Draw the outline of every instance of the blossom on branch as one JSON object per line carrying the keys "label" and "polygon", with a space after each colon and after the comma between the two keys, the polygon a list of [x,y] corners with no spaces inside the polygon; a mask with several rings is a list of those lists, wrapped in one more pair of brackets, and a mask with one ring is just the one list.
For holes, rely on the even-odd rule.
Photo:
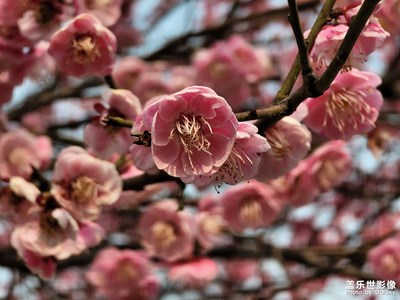
{"label": "blossom on branch", "polygon": [[194,234],[191,222],[189,220],[189,216],[184,212],[177,211],[178,207],[176,202],[172,200],[165,200],[148,207],[141,217],[139,224],[139,231],[141,238],[141,243],[149,256],[158,258],[167,262],[173,262],[188,258],[192,255],[194,244]]}
{"label": "blossom on branch", "polygon": [[106,159],[110,158],[114,153],[123,154],[127,153],[131,144],[130,129],[104,124],[108,116],[115,117],[119,117],[133,121],[141,111],[141,105],[139,99],[128,90],[118,89],[106,92],[102,97],[107,107],[106,107],[101,103],[95,103],[95,109],[102,115],[94,118],[91,123],[86,126],[84,130],[84,139],[86,144],[93,150],[94,154],[101,158]]}
{"label": "blossom on branch", "polygon": [[243,232],[246,228],[256,229],[266,227],[272,223],[277,217],[280,211],[280,205],[277,198],[275,196],[274,191],[267,186],[252,179],[249,183],[245,183],[227,190],[224,193],[221,198],[224,219],[226,220],[229,229],[235,232]]}
{"label": "blossom on branch", "polygon": [[310,98],[305,101],[308,107],[309,112],[304,122],[310,129],[331,139],[350,139],[353,135],[365,133],[374,128],[376,120],[383,103],[382,95],[376,87],[381,84],[381,79],[373,73],[362,71],[352,68],[351,71],[339,73],[329,88],[325,91],[323,95],[316,98]]}
{"label": "blossom on branch", "polygon": [[[226,101],[212,90],[206,87],[194,86],[168,96],[162,96],[154,103],[145,108],[140,118],[133,128],[133,132],[148,130],[151,134],[151,145],[152,157],[157,168],[165,171],[172,176],[184,178],[196,175],[212,175],[223,165],[229,156],[234,145],[238,123],[235,116]],[[132,147],[131,152],[136,151],[137,147]]]}
{"label": "blossom on branch", "polygon": [[119,198],[122,191],[122,182],[115,167],[112,163],[95,158],[90,155],[83,149],[75,146],[71,146],[61,151],[55,164],[52,182],[52,192],[58,204],[70,212],[73,216],[79,220],[91,220],[97,218],[100,212],[100,205],[110,205],[116,202]]}
{"label": "blossom on branch", "polygon": [[57,31],[52,37],[50,41],[49,53],[53,56],[56,61],[58,68],[67,75],[82,77],[90,75],[101,76],[105,76],[110,74],[115,61],[116,51],[116,39],[113,33],[105,27],[102,24],[96,17],[90,14],[82,14],[73,19],[66,27]]}
{"label": "blossom on branch", "polygon": [[24,130],[19,130],[14,132],[9,132],[0,136],[0,178],[6,180],[7,180],[13,176],[19,176],[28,179],[31,175],[33,171],[33,168],[40,169],[46,168],[51,160],[53,150],[49,138],[43,136],[41,137],[36,137]]}
{"label": "blossom on branch", "polygon": [[138,300],[147,300],[154,299],[157,295],[159,287],[159,282],[151,273],[150,262],[143,252],[128,250],[119,250],[115,248],[108,247],[98,253],[86,274],[89,283],[95,287],[98,294],[108,299],[123,300],[133,299]]}

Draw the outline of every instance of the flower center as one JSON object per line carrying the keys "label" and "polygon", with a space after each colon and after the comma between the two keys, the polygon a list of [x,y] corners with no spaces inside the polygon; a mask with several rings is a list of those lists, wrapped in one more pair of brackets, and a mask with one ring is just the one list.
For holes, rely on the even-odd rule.
{"label": "flower center", "polygon": [[209,71],[211,78],[215,81],[224,78],[227,72],[227,68],[225,64],[220,62],[213,62],[209,67]]}
{"label": "flower center", "polygon": [[209,151],[210,143],[205,136],[203,132],[203,128],[207,129],[212,134],[212,130],[209,124],[202,117],[198,118],[193,115],[188,116],[182,115],[180,119],[176,121],[176,125],[174,129],[170,132],[170,139],[173,139],[176,133],[178,135],[185,152],[188,154],[190,163],[192,168],[194,168],[191,158],[194,149],[198,151],[203,151],[211,155]]}
{"label": "flower center", "polygon": [[276,159],[281,160],[288,156],[291,150],[291,147],[284,134],[278,129],[274,127],[270,127],[265,133],[265,136],[267,140],[271,147],[270,152]]}
{"label": "flower center", "polygon": [[214,235],[219,235],[221,232],[223,228],[223,227],[220,221],[219,217],[213,216],[208,216],[203,220],[202,225],[203,229],[207,234]]}
{"label": "flower center", "polygon": [[151,232],[154,239],[157,244],[163,248],[170,246],[176,239],[175,229],[174,229],[173,225],[163,221],[157,221],[152,225]]}
{"label": "flower center", "polygon": [[262,208],[258,200],[247,200],[242,206],[239,213],[239,217],[241,221],[249,225],[250,226],[254,226],[254,227],[258,226],[263,223],[262,222]]}
{"label": "flower center", "polygon": [[398,271],[399,267],[399,262],[392,256],[394,255],[387,254],[383,256],[381,262],[385,270],[390,274],[396,273]]}
{"label": "flower center", "polygon": [[83,64],[92,63],[97,58],[101,56],[100,52],[92,36],[88,35],[81,35],[77,37],[72,41],[72,48],[74,60],[78,63]]}
{"label": "flower center", "polygon": [[72,187],[72,198],[81,203],[86,203],[92,201],[97,197],[98,191],[97,184],[90,178],[86,176],[82,176],[74,180],[71,185]]}
{"label": "flower center", "polygon": [[9,155],[8,160],[12,166],[19,168],[19,166],[23,166],[24,165],[29,164],[30,153],[29,152],[27,149],[20,147],[18,148],[17,148]]}
{"label": "flower center", "polygon": [[85,0],[86,7],[91,10],[100,9],[101,9],[107,6],[111,3],[111,0]]}
{"label": "flower center", "polygon": [[123,282],[131,280],[134,280],[137,276],[138,275],[134,265],[132,265],[132,263],[128,261],[124,261],[124,260],[119,263],[117,268],[116,275],[118,279],[117,281],[119,282]]}
{"label": "flower center", "polygon": [[371,108],[364,100],[367,95],[364,91],[353,91],[344,89],[331,94],[330,99],[326,103],[326,108],[327,114],[324,119],[323,126],[326,126],[328,116],[332,121],[333,125],[341,131],[343,131],[348,123],[350,125],[355,129],[356,129],[360,123],[368,122],[374,125],[370,117],[372,110]]}

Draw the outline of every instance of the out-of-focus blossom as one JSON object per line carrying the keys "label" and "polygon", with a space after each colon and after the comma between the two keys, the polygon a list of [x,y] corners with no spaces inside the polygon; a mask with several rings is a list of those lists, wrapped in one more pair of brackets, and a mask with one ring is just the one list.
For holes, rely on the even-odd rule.
{"label": "out-of-focus blossom", "polygon": [[42,257],[54,257],[58,259],[65,259],[73,255],[79,254],[86,249],[99,243],[104,235],[104,231],[97,224],[86,222],[79,225],[72,217],[69,213],[62,209],[57,209],[50,211],[43,211],[36,221],[32,221],[16,227],[12,233],[11,238],[11,244],[17,251],[20,257],[24,258],[26,251],[32,252],[36,255]]}
{"label": "out-of-focus blossom", "polygon": [[307,128],[294,118],[290,117],[286,117],[264,131],[265,132],[265,136],[271,148],[270,150],[262,154],[261,160],[256,178],[262,181],[280,177],[296,166],[300,160],[304,158],[308,152],[311,146],[311,134]]}
{"label": "out-of-focus blossom", "polygon": [[228,241],[228,239],[224,233],[227,229],[227,225],[222,215],[222,210],[220,209],[218,210],[206,211],[200,212],[196,215],[197,231],[197,239],[199,243],[206,251],[211,249],[222,245]]}
{"label": "out-of-focus blossom", "polygon": [[122,89],[126,89],[135,92],[135,87],[139,78],[148,68],[145,62],[134,56],[126,56],[118,60],[112,72],[112,76],[117,86]]}
{"label": "out-of-focus blossom", "polygon": [[101,205],[110,205],[117,201],[122,191],[122,181],[115,167],[112,163],[95,158],[90,155],[83,149],[75,146],[71,146],[62,150],[59,155],[55,164],[52,182],[53,183],[51,191],[59,204],[79,220],[89,220],[97,218]]}
{"label": "out-of-focus blossom", "polygon": [[397,35],[399,33],[400,29],[400,2],[396,0],[385,0],[383,6],[382,4],[376,15],[378,18],[384,29],[388,31],[393,35]]}
{"label": "out-of-focus blossom", "polygon": [[378,277],[385,280],[394,280],[398,284],[400,284],[400,254],[399,250],[400,245],[400,241],[399,237],[393,237],[385,240],[373,248],[368,252],[367,260],[370,265],[372,269],[374,274]]}
{"label": "out-of-focus blossom", "polygon": [[339,73],[329,88],[325,91],[323,95],[316,98],[310,98],[306,100],[309,111],[308,115],[304,120],[305,124],[312,130],[325,136],[332,139],[350,139],[353,135],[365,133],[373,128],[383,102],[382,94],[377,90],[377,86],[381,84],[381,79],[373,73],[360,71],[354,68],[351,71]]}
{"label": "out-of-focus blossom", "polygon": [[225,264],[226,276],[229,281],[235,284],[241,284],[248,279],[258,274],[259,270],[259,264],[256,260],[242,259],[236,259],[234,260],[227,260]]}
{"label": "out-of-focus blossom", "polygon": [[7,180],[13,176],[19,176],[28,179],[34,170],[31,168],[41,169],[47,167],[52,157],[52,147],[50,141],[47,137],[36,137],[24,130],[17,130],[19,131],[5,133],[0,138],[0,178]]}
{"label": "out-of-focus blossom", "polygon": [[351,168],[351,158],[348,152],[345,148],[345,141],[337,140],[325,144],[319,148],[306,159],[300,162],[300,164],[287,175],[285,179],[287,192],[290,203],[296,206],[303,205],[313,200],[318,195],[323,192],[326,192],[339,184],[349,175]]}
{"label": "out-of-focus blossom", "polygon": [[[144,109],[142,116],[133,128],[133,133],[148,131],[151,132],[151,145],[152,157],[157,168],[165,171],[172,176],[184,178],[195,175],[213,175],[229,156],[235,141],[236,131],[238,123],[235,116],[226,101],[209,88],[198,86],[193,86],[168,96],[161,97],[154,103]],[[142,146],[135,145],[130,148],[133,155],[138,151],[144,151]]]}
{"label": "out-of-focus blossom", "polygon": [[56,271],[56,262],[54,258],[52,257],[42,257],[29,250],[24,250],[20,255],[23,259],[27,267],[35,274],[37,274],[40,278],[44,279],[48,279],[52,278]]}
{"label": "out-of-focus blossom", "polygon": [[141,243],[149,256],[158,258],[167,262],[173,262],[190,257],[192,254],[194,245],[194,235],[192,226],[189,220],[189,216],[184,212],[177,211],[178,207],[176,202],[172,200],[165,200],[152,205],[145,211],[141,217],[139,224],[139,231],[141,238]]}
{"label": "out-of-focus blossom", "polygon": [[33,184],[27,181],[21,177],[12,177],[9,181],[9,186],[4,187],[0,189],[0,214],[3,216],[16,223],[26,222],[34,217],[35,213],[39,211],[39,208],[36,204],[36,200],[40,194],[40,190]]}
{"label": "out-of-focus blossom", "polygon": [[197,258],[187,262],[177,263],[169,266],[168,276],[168,280],[173,283],[177,284],[179,286],[187,288],[197,288],[195,289],[204,288],[208,284],[215,280],[219,274],[218,266],[215,261],[208,258]]}
{"label": "out-of-focus blossom", "polygon": [[113,117],[120,117],[129,120],[134,121],[136,117],[141,111],[141,104],[137,97],[127,90],[118,89],[116,90],[111,90],[107,93],[103,94],[103,100],[108,107],[104,107],[101,103],[94,104],[101,116],[97,117],[89,124],[85,127],[84,134],[85,143],[89,146],[96,156],[105,159],[110,158],[112,154],[117,153],[122,155],[127,153],[132,142],[130,134],[130,129],[107,125],[105,122],[108,116]]}
{"label": "out-of-focus blossom", "polygon": [[150,262],[144,254],[130,250],[120,250],[113,248],[105,248],[98,254],[86,274],[88,280],[96,289],[99,294],[107,299],[124,300],[132,299],[145,300],[155,299],[157,295],[159,287],[159,282],[150,272]]}
{"label": "out-of-focus blossom", "polygon": [[256,229],[266,227],[274,221],[280,212],[280,207],[278,202],[272,189],[271,190],[268,186],[254,180],[229,189],[224,192],[221,198],[221,204],[223,208],[223,215],[229,229],[235,232],[242,232],[248,228]]}
{"label": "out-of-focus blossom", "polygon": [[268,73],[267,68],[270,64],[264,60],[268,58],[268,55],[263,56],[259,55],[255,48],[248,44],[245,40],[238,36],[234,36],[229,39],[215,44],[211,49],[201,50],[197,52],[194,58],[194,65],[197,70],[197,82],[210,87],[225,98],[234,110],[246,107],[248,99],[251,95],[249,84],[259,80]]}
{"label": "out-of-focus blossom", "polygon": [[91,13],[101,21],[103,25],[108,27],[116,23],[121,15],[121,8],[123,1],[121,0],[78,0],[74,2],[76,8],[77,14],[87,13]]}
{"label": "out-of-focus blossom", "polygon": [[73,19],[65,28],[61,29],[54,34],[50,41],[49,53],[54,57],[57,65],[65,74],[78,77],[82,77],[90,75],[99,76],[110,75],[115,61],[116,53],[116,39],[112,32],[102,25],[100,21],[94,16],[90,14],[82,14]]}

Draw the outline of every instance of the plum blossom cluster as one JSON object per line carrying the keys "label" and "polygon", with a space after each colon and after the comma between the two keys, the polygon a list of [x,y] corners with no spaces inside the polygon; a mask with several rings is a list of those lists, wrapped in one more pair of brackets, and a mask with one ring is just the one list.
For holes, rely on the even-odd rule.
{"label": "plum blossom cluster", "polygon": [[148,131],[151,135],[151,148],[146,148],[140,145],[133,145],[130,150],[138,167],[150,171],[155,167],[166,172],[172,176],[178,177],[187,182],[197,182],[201,185],[214,181],[234,184],[244,179],[249,179],[257,173],[261,154],[269,150],[270,146],[265,138],[257,134],[257,128],[251,124],[239,123],[225,99],[219,96],[210,88],[199,86],[193,86],[176,93],[155,99],[153,103],[147,106],[136,120],[132,130],[133,136]]}
{"label": "plum blossom cluster", "polygon": [[[3,187],[1,192],[2,208],[1,215],[10,217],[15,223],[15,228],[10,235],[11,244],[32,271],[43,278],[49,278],[53,276],[56,266],[56,260],[62,260],[81,253],[88,248],[97,245],[102,239],[105,233],[102,227],[93,222],[100,215],[100,206],[113,204],[119,199],[122,189],[122,182],[113,164],[91,156],[84,149],[77,147],[69,147],[61,151],[55,164],[52,179],[48,187],[42,187],[40,191],[35,184],[39,178],[33,168],[41,166],[27,164],[23,171],[13,168],[17,173],[7,173],[5,178],[9,179],[9,186]],[[46,150],[46,144],[33,148],[25,141],[36,142],[34,138],[23,132],[16,132],[5,135],[1,139],[16,138],[16,143],[6,145],[15,145],[3,152],[7,157],[21,155],[18,159],[22,164],[24,156],[35,158],[41,149]],[[50,159],[44,155],[49,152],[52,157],[52,148],[41,153],[43,162]],[[6,160],[1,166],[12,165],[13,161]]]}
{"label": "plum blossom cluster", "polygon": [[[337,2],[335,9],[337,13],[336,19],[332,20],[332,24],[325,25],[319,33],[314,46],[310,54],[312,61],[316,66],[317,69],[320,68],[324,69],[332,60],[349,28],[352,18],[354,18],[362,5],[362,1],[353,1],[348,4],[346,0],[345,3]],[[347,61],[347,66],[356,66],[365,61],[368,55],[369,55],[384,44],[384,42],[390,35],[381,25],[376,17],[372,16],[366,25],[358,38],[356,43]]]}

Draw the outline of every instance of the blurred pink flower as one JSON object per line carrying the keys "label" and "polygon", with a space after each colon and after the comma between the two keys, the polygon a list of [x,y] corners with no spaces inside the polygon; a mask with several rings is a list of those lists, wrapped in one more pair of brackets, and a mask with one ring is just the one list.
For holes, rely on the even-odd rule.
{"label": "blurred pink flower", "polygon": [[255,229],[267,227],[269,225],[276,219],[280,211],[280,207],[272,189],[271,189],[266,185],[251,179],[248,183],[244,183],[232,188],[226,190],[221,197],[221,202],[223,209],[223,216],[227,223],[227,228],[235,232],[242,232],[248,228]]}
{"label": "blurred pink flower", "polygon": [[[116,85],[120,88],[129,90],[135,93],[135,87],[139,78],[148,68],[147,64],[142,60],[134,56],[125,56],[118,60],[112,72],[112,76],[115,81]],[[139,99],[143,102],[145,100]]]}
{"label": "blurred pink flower", "polygon": [[392,35],[397,35],[400,31],[400,2],[397,0],[385,0],[384,5],[382,5],[380,10],[378,11],[376,15],[378,18],[380,23],[381,23],[385,30],[389,31]]}
{"label": "blurred pink flower", "polygon": [[110,205],[117,201],[122,191],[122,181],[113,164],[90,156],[84,149],[75,146],[71,146],[62,150],[59,155],[55,164],[53,175],[51,191],[59,205],[69,211],[73,216],[79,220],[89,220],[97,218],[100,212],[100,205]]}
{"label": "blurred pink flower", "polygon": [[189,258],[192,254],[194,246],[194,234],[191,222],[189,220],[189,216],[184,212],[178,211],[178,206],[176,202],[172,200],[164,200],[148,207],[141,217],[139,224],[139,231],[141,238],[141,243],[149,256],[158,258],[167,262],[174,262],[183,259]]}
{"label": "blurred pink flower", "polygon": [[226,276],[229,281],[235,284],[241,284],[250,278],[258,274],[259,272],[259,262],[255,260],[245,259],[235,259],[233,260],[227,260],[225,264]]}
{"label": "blurred pink flower", "polygon": [[268,72],[269,64],[266,60],[268,56],[262,56],[249,44],[241,37],[234,36],[227,40],[217,43],[211,48],[198,51],[194,58],[194,66],[197,71],[197,82],[215,89],[217,93],[226,98],[230,106],[235,110],[245,107],[251,93],[249,84],[258,81]]}
{"label": "blurred pink flower", "polygon": [[21,130],[6,133],[0,136],[0,178],[7,180],[13,176],[19,176],[27,179],[31,176],[33,168],[42,169],[48,166],[51,160],[53,149],[49,138],[43,136],[39,137],[36,137],[26,131],[21,129]]}
{"label": "blurred pink flower", "polygon": [[311,134],[309,130],[297,120],[291,117],[284,117],[284,118],[272,126],[265,131],[265,136],[271,148],[269,151],[262,153],[261,160],[258,170],[258,174],[256,175],[256,179],[264,181],[279,177],[285,174],[299,163],[299,161],[305,157],[311,146]]}
{"label": "blurred pink flower", "polygon": [[340,184],[350,173],[351,169],[351,158],[349,152],[345,149],[346,143],[340,140],[329,142],[320,147],[315,151],[306,159],[300,162],[301,163],[286,176],[287,195],[291,204],[298,206],[303,205],[311,201],[321,193],[326,192]]}
{"label": "blurred pink flower", "polygon": [[383,102],[382,94],[377,90],[377,86],[381,84],[381,79],[377,75],[352,68],[350,71],[339,73],[328,90],[326,90],[322,96],[315,98],[310,98],[306,100],[309,112],[304,122],[310,129],[327,137],[333,139],[350,139],[353,135],[366,133],[373,128]]}
{"label": "blurred pink flower", "polygon": [[224,234],[227,229],[227,224],[223,217],[221,209],[215,209],[211,211],[204,211],[200,212],[196,215],[197,231],[196,237],[199,243],[203,249],[207,251],[215,247],[221,246],[229,241],[229,238]]}
{"label": "blurred pink flower", "polygon": [[101,21],[103,25],[108,27],[114,25],[121,15],[121,8],[123,1],[121,0],[111,0],[113,1],[105,0],[107,1],[101,0],[75,0],[74,3],[77,13],[78,14],[87,13],[91,13]]}
{"label": "blurred pink flower", "polygon": [[114,153],[123,154],[127,153],[132,142],[129,128],[125,128],[107,125],[103,122],[108,116],[115,117],[120,117],[127,120],[134,121],[136,117],[141,111],[141,105],[139,99],[128,90],[119,89],[115,90],[110,90],[102,96],[103,100],[108,107],[104,107],[101,103],[96,103],[95,107],[102,116],[97,117],[89,124],[84,128],[84,138],[85,142],[95,154],[97,156],[103,159],[109,159]]}
{"label": "blurred pink flower", "polygon": [[90,75],[99,76],[110,75],[115,61],[116,53],[116,39],[112,32],[102,25],[100,21],[94,16],[90,14],[82,14],[73,19],[66,27],[57,31],[52,37],[50,41],[49,53],[54,57],[57,65],[65,74],[78,77],[82,77]]}
{"label": "blurred pink flower", "polygon": [[373,274],[381,279],[388,280],[394,280],[398,284],[400,284],[400,240],[398,236],[387,239],[382,242],[373,248],[368,252],[367,261],[373,270]]}
{"label": "blurred pink flower", "polygon": [[[184,178],[194,175],[213,175],[229,156],[235,141],[237,122],[236,118],[226,101],[209,88],[198,86],[193,86],[171,95],[161,97],[154,103],[144,109],[141,120],[133,127],[133,132],[142,132],[146,130],[151,131],[151,147],[153,159],[157,168],[165,171],[172,176]],[[131,151],[137,149],[134,146]]]}
{"label": "blurred pink flower", "polygon": [[54,258],[52,257],[42,257],[29,250],[25,250],[20,255],[23,259],[26,265],[32,273],[37,274],[40,278],[45,279],[51,279],[55,273],[56,271],[56,262]]}
{"label": "blurred pink flower", "polygon": [[216,279],[218,275],[219,271],[218,266],[214,260],[207,258],[196,258],[187,262],[177,263],[169,266],[168,276],[168,280],[173,283],[181,287],[188,288],[193,288],[198,289],[203,288]]}
{"label": "blurred pink flower", "polygon": [[32,183],[27,181],[21,177],[12,177],[9,181],[9,186],[4,187],[0,188],[0,215],[15,223],[19,223],[26,222],[32,219],[39,210],[39,206],[36,204],[36,200],[40,194],[40,190]]}
{"label": "blurred pink flower", "polygon": [[157,295],[159,287],[159,282],[150,272],[150,263],[146,256],[136,251],[128,250],[119,250],[115,248],[109,247],[99,252],[93,262],[86,274],[86,278],[97,290],[100,295],[108,299],[123,300],[135,299],[136,300],[146,300],[155,299]]}
{"label": "blurred pink flower", "polygon": [[37,220],[20,225],[15,228],[11,235],[11,244],[17,251],[20,257],[24,258],[26,251],[31,252],[40,257],[54,257],[61,260],[80,253],[90,247],[97,245],[103,237],[104,231],[97,224],[86,222],[79,224],[74,220],[70,214],[63,209],[56,209],[49,211],[43,211]]}

